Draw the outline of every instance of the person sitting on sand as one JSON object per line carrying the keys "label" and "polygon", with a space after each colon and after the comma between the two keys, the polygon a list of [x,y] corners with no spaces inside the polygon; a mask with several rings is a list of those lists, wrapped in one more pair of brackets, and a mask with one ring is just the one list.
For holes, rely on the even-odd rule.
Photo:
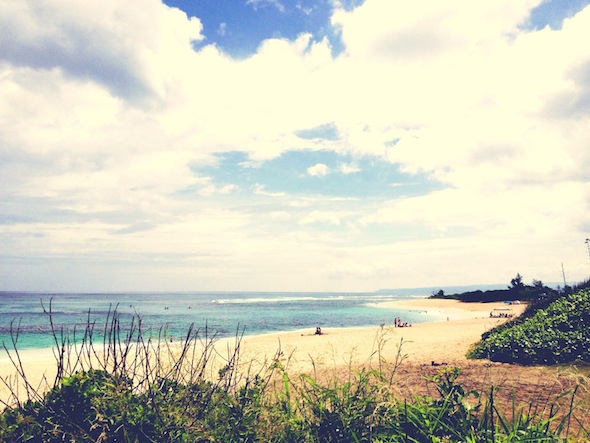
{"label": "person sitting on sand", "polygon": [[315,335],[322,335],[322,332],[320,327],[316,327]]}

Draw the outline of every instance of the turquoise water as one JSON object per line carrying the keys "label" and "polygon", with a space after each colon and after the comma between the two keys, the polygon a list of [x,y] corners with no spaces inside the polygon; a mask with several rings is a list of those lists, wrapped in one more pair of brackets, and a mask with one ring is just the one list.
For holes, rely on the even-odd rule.
{"label": "turquoise water", "polygon": [[120,316],[123,329],[128,328],[134,315],[140,316],[144,331],[157,331],[165,326],[167,336],[181,338],[185,336],[191,324],[203,331],[206,327],[210,335],[214,333],[219,337],[234,336],[238,330],[246,335],[252,335],[309,328],[311,333],[319,325],[326,331],[330,328],[376,326],[382,324],[391,324],[396,316],[410,323],[417,323],[440,320],[442,314],[389,309],[375,306],[383,302],[425,297],[425,295],[404,295],[373,293],[255,293],[233,292],[153,293],[83,293],[77,294],[0,292],[0,342],[12,347],[12,341],[18,337],[17,349],[45,348],[53,346],[54,342],[49,316],[46,311],[52,310],[53,329],[80,337],[89,321],[96,322],[97,335],[104,327],[109,311],[116,309]]}

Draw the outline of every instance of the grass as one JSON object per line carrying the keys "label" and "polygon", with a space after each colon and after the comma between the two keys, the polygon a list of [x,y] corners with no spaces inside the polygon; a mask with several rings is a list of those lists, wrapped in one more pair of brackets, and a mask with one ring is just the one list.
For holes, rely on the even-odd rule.
{"label": "grass", "polygon": [[[101,327],[89,321],[83,331],[69,333],[53,329],[57,376],[44,387],[28,379],[18,348],[18,326],[12,332],[12,343],[4,346],[18,374],[17,378],[0,376],[0,381],[10,394],[0,418],[0,440],[7,442],[41,441],[112,442],[368,442],[484,442],[587,441],[588,429],[583,417],[588,396],[585,390],[586,372],[567,378],[567,383],[558,383],[536,390],[536,395],[524,402],[517,386],[491,380],[497,368],[480,365],[464,369],[449,367],[439,370],[428,367],[413,367],[405,362],[402,343],[398,343],[394,361],[385,361],[383,349],[392,344],[383,330],[375,337],[375,367],[349,367],[337,377],[326,376],[314,371],[310,374],[293,374],[277,355],[266,366],[240,360],[242,334],[237,329],[234,343],[221,354],[216,345],[216,335],[190,327],[182,343],[169,344],[165,330],[143,331],[139,316],[124,325],[115,308]],[[51,323],[51,304],[46,312]]]}

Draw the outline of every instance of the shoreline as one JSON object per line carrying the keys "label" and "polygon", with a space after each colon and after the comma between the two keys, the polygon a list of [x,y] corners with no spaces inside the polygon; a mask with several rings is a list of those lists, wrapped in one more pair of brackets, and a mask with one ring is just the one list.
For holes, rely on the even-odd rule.
{"label": "shoreline", "polygon": [[[456,300],[427,299],[422,299],[379,303],[381,308],[400,309],[418,311],[434,311],[445,316],[446,320],[418,323],[408,327],[394,327],[392,322],[386,325],[360,328],[323,328],[324,334],[316,336],[311,328],[299,331],[244,337],[242,345],[249,354],[269,357],[269,350],[280,345],[282,353],[290,356],[289,364],[297,371],[307,371],[313,369],[315,359],[330,363],[334,366],[365,363],[370,361],[378,350],[386,361],[393,361],[400,345],[402,354],[407,356],[406,361],[421,364],[430,364],[434,361],[449,364],[461,364],[467,362],[466,354],[471,346],[479,341],[483,333],[508,320],[508,318],[490,318],[490,312],[494,309],[504,309],[508,306],[502,302],[482,303],[463,303]],[[526,304],[510,305],[514,316],[519,315],[525,310]],[[377,349],[379,340],[383,346],[381,350]]]}
{"label": "shoreline", "polygon": [[[471,346],[481,339],[481,334],[507,320],[507,318],[490,318],[490,311],[497,308],[506,308],[505,303],[463,303],[456,300],[446,300],[426,298],[378,303],[379,308],[387,309],[435,312],[447,320],[414,324],[410,327],[393,327],[393,315],[389,324],[369,327],[337,328],[322,327],[323,335],[315,335],[315,326],[293,331],[276,332],[241,337],[240,346],[240,362],[244,369],[254,366],[264,367],[278,360],[287,370],[299,373],[315,371],[319,368],[326,370],[338,370],[345,367],[377,364],[381,361],[392,362],[400,356],[405,356],[404,360],[415,364],[428,365],[434,362],[438,364],[461,365],[467,362],[466,354]],[[35,386],[44,379],[53,380],[56,372],[56,361],[51,348],[19,350],[20,359],[27,375]],[[215,349],[220,359],[230,354],[236,343],[236,336],[215,340]],[[4,350],[0,356],[0,373],[5,380],[17,372]],[[514,315],[519,315],[527,308],[525,304],[510,306]],[[0,386],[0,400],[7,398],[8,391],[2,382]]]}
{"label": "shoreline", "polygon": [[520,315],[527,307],[527,303],[511,304],[507,304],[503,302],[462,302],[458,300],[450,299],[434,299],[424,298],[419,299],[392,301],[379,303],[378,306],[384,308],[401,309],[411,311],[425,311],[430,312],[435,311],[441,314],[448,313],[451,318],[464,318],[462,319],[472,318],[489,317],[489,313],[495,309],[511,309],[514,315]]}
{"label": "shoreline", "polygon": [[[406,311],[422,313],[425,309],[421,309],[420,301],[428,300],[426,295],[424,298],[413,298],[396,301],[376,302],[367,305],[381,309],[396,309]],[[299,332],[304,333],[317,327],[310,324],[309,327],[302,328],[271,331],[259,331],[245,334],[243,338],[263,337],[269,335],[286,334]],[[19,348],[19,354],[40,353],[47,353],[54,349],[55,345],[53,342],[51,347],[33,347]],[[376,327],[379,324],[368,324],[364,326],[336,327],[330,327],[330,329],[359,329]],[[7,359],[5,350],[0,348],[0,363]],[[235,337],[235,333],[231,335],[218,338],[218,341],[223,340],[233,340]],[[443,319],[442,314],[443,310],[439,310],[437,317]],[[426,321],[420,321],[420,323],[426,323],[436,321],[429,319]],[[435,310],[433,309],[429,312],[432,314]],[[459,309],[456,313],[459,313],[463,310]]]}

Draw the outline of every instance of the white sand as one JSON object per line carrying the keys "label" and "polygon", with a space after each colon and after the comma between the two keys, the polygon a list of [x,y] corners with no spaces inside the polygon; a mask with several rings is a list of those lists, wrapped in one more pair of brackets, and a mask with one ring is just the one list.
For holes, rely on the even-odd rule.
{"label": "white sand", "polygon": [[[347,365],[351,361],[362,364],[374,358],[380,343],[385,344],[380,354],[387,360],[393,360],[398,350],[398,346],[403,339],[402,351],[409,361],[424,363],[436,362],[459,363],[465,360],[465,355],[471,346],[480,340],[481,334],[507,320],[503,318],[490,318],[489,314],[494,309],[508,307],[502,303],[462,303],[452,300],[420,299],[411,301],[389,302],[380,305],[386,308],[433,311],[447,316],[447,321],[416,324],[410,327],[396,328],[391,324],[383,327],[330,329],[323,329],[324,335],[318,336],[313,334],[313,329],[303,331],[279,333],[245,338],[242,344],[244,356],[262,359],[272,357],[280,347],[285,361],[290,356],[289,362],[304,371],[312,368],[311,360],[324,364],[336,366]],[[514,315],[518,315],[524,311],[526,304],[510,306]]]}
{"label": "white sand", "polygon": [[[391,308],[435,312],[447,317],[448,321],[415,324],[411,327],[394,328],[393,323],[380,327],[360,328],[324,329],[322,336],[314,335],[314,329],[244,337],[241,344],[240,363],[255,361],[255,365],[271,363],[280,351],[279,360],[293,372],[310,372],[318,368],[339,368],[350,365],[377,364],[379,357],[389,362],[394,362],[401,343],[401,354],[414,363],[429,364],[433,361],[459,365],[467,360],[465,356],[471,346],[480,340],[481,334],[506,320],[502,318],[490,318],[489,313],[496,308],[507,308],[504,303],[462,303],[453,300],[420,299],[408,301],[390,302],[380,304],[384,309]],[[45,377],[52,383],[55,376],[56,361],[51,352],[47,350],[21,351],[21,359],[28,378],[36,384]],[[4,353],[0,353],[0,378],[11,381],[17,371]],[[227,355],[235,345],[233,338],[217,342],[217,348],[222,356]],[[526,308],[525,304],[509,306],[517,316]],[[9,392],[4,385],[0,385],[0,399],[7,399]],[[20,396],[26,393],[20,388]]]}

